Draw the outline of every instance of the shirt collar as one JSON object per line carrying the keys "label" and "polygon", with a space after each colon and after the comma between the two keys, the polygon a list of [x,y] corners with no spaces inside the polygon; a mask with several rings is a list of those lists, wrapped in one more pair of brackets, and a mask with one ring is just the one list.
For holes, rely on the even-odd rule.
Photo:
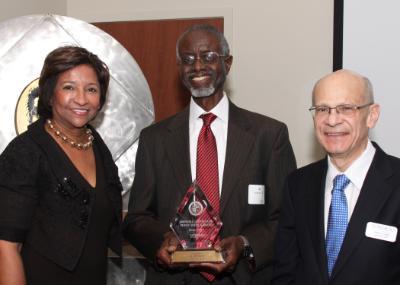
{"label": "shirt collar", "polygon": [[190,116],[189,120],[193,121],[197,119],[199,119],[200,115],[207,113],[212,113],[217,116],[217,119],[219,119],[226,123],[228,122],[229,106],[229,101],[225,92],[223,92],[223,96],[216,106],[208,112],[207,112],[203,109],[194,101],[193,97],[191,97],[190,104],[190,112],[189,110]]}
{"label": "shirt collar", "polygon": [[371,164],[376,151],[375,147],[372,144],[370,140],[368,140],[367,147],[363,152],[349,167],[344,173],[340,172],[334,165],[331,161],[331,159],[328,155],[328,168],[327,177],[328,181],[332,181],[339,174],[345,174],[356,187],[357,189],[361,189],[363,184],[369,168]]}

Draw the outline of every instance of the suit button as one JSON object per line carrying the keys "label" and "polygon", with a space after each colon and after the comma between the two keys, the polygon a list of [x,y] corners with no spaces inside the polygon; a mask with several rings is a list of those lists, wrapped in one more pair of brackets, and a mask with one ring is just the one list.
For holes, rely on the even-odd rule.
{"label": "suit button", "polygon": [[81,211],[80,219],[83,221],[87,221],[88,219],[88,212],[84,210]]}
{"label": "suit button", "polygon": [[87,222],[80,220],[78,225],[79,225],[80,228],[85,229],[86,227]]}
{"label": "suit button", "polygon": [[62,186],[59,182],[54,190],[55,193],[59,192],[62,188]]}
{"label": "suit button", "polygon": [[90,198],[89,194],[87,194],[85,193],[82,198],[82,202],[85,206],[86,205],[90,202]]}

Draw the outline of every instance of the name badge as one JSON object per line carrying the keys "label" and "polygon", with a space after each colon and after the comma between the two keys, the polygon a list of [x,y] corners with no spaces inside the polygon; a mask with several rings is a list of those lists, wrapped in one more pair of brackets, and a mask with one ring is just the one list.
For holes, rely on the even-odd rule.
{"label": "name badge", "polygon": [[390,242],[396,242],[397,232],[398,231],[397,227],[385,225],[380,223],[368,222],[366,228],[365,235],[368,237],[380,240],[382,240]]}
{"label": "name badge", "polygon": [[264,205],[265,203],[265,185],[258,185],[250,184],[248,187],[248,204],[251,205]]}

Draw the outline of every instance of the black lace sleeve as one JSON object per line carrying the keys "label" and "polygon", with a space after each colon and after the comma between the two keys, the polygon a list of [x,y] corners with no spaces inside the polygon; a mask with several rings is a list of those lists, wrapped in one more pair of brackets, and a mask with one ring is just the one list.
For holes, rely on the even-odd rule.
{"label": "black lace sleeve", "polygon": [[0,239],[16,242],[23,242],[26,234],[31,224],[31,221],[36,207],[38,191],[37,182],[40,165],[40,150],[26,135],[22,134],[13,140],[6,148],[0,156]]}

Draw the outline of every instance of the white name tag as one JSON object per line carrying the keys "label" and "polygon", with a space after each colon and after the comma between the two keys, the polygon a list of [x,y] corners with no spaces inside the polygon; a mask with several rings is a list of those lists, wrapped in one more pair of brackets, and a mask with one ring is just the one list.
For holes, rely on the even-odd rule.
{"label": "white name tag", "polygon": [[265,185],[256,185],[250,184],[248,187],[248,204],[251,205],[264,205],[265,203]]}
{"label": "white name tag", "polygon": [[391,242],[395,242],[396,240],[398,229],[395,227],[377,223],[369,222],[368,221],[366,228],[365,235],[368,237],[372,238],[386,241]]}

